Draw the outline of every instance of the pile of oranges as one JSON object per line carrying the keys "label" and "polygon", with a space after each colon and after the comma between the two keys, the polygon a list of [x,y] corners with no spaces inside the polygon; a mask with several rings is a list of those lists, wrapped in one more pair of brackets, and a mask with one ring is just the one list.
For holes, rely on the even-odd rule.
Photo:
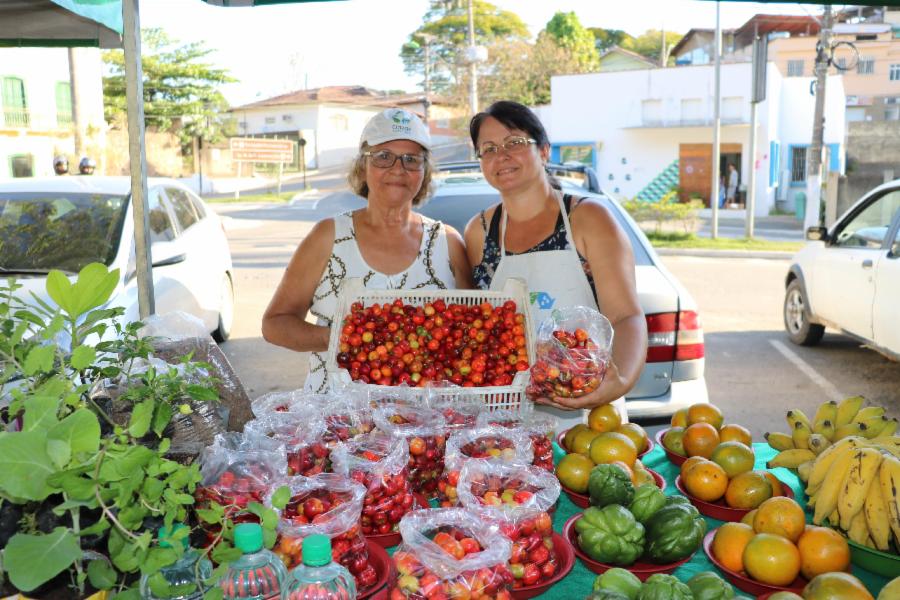
{"label": "pile of oranges", "polygon": [[678,411],[672,416],[670,428],[663,437],[663,445],[670,451],[678,455],[687,457],[698,456],[709,458],[720,443],[729,442],[739,442],[749,447],[753,443],[749,430],[739,424],[724,424],[724,417],[720,409],[713,404],[699,403]]}
{"label": "pile of oranges", "polygon": [[804,510],[792,499],[782,496],[768,499],[738,522],[725,523],[716,530],[710,550],[714,558],[727,569],[747,576],[765,584],[777,586],[790,586],[800,574],[809,580],[823,573],[847,571],[850,566],[850,548],[845,538],[830,528],[806,525]]}

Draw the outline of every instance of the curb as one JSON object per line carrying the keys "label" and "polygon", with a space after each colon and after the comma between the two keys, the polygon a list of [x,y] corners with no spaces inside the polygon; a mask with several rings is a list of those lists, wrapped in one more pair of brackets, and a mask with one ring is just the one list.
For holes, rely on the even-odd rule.
{"label": "curb", "polygon": [[653,248],[659,256],[687,256],[713,258],[750,258],[780,260],[788,260],[793,257],[795,253],[782,251],[761,251],[727,250],[697,249],[685,248]]}

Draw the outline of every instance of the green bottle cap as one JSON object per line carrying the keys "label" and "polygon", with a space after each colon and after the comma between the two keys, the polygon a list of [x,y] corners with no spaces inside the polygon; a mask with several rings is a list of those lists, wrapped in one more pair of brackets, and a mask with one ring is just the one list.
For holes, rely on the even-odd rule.
{"label": "green bottle cap", "polygon": [[313,567],[317,567],[326,565],[332,561],[331,544],[330,538],[325,535],[319,534],[314,534],[304,538],[302,545],[302,558],[305,565]]}
{"label": "green bottle cap", "polygon": [[235,526],[234,531],[234,545],[245,554],[254,553],[260,551],[263,547],[263,534],[261,526],[256,523],[242,523]]}
{"label": "green bottle cap", "polygon": [[[164,548],[172,548],[171,536],[182,529],[187,529],[187,526],[183,524],[173,524],[171,531],[168,527],[164,526],[158,529],[157,536],[160,546]],[[176,543],[181,543],[186,551],[189,545],[188,535],[176,541]]]}

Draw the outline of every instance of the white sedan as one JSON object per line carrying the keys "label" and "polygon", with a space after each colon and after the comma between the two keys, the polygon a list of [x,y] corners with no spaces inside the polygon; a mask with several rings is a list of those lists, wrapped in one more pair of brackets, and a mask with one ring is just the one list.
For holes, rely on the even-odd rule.
{"label": "white sedan", "polygon": [[[130,197],[130,179],[124,177],[62,176],[53,178],[26,178],[0,181],[0,277],[15,277],[23,287],[17,293],[28,302],[32,292],[46,300],[46,274],[55,268],[74,278],[82,267],[92,262],[100,262],[112,269],[119,269],[120,279],[108,306],[124,307],[126,322],[138,320],[138,310],[134,231]],[[232,329],[234,298],[231,254],[221,221],[195,194],[174,180],[150,178],[148,182],[150,238],[157,315],[179,310],[199,318],[218,341],[227,339]]]}
{"label": "white sedan", "polygon": [[900,229],[900,178],[873,189],[857,202],[829,228],[813,227],[807,231],[807,239],[811,240],[795,257],[786,279],[786,292],[783,311],[786,330],[792,342],[806,346],[818,344],[827,326],[853,338],[895,360],[900,360]]}

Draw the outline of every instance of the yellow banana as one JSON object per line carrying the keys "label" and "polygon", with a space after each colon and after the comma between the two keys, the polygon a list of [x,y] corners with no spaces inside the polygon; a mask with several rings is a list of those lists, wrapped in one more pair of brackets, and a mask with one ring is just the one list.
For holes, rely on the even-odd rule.
{"label": "yellow banana", "polygon": [[883,498],[888,516],[888,522],[894,535],[895,543],[900,544],[900,460],[893,456],[886,456],[883,461],[879,474],[880,491]]}
{"label": "yellow banana", "polygon": [[791,434],[795,448],[809,449],[808,442],[809,438],[812,433],[811,428],[802,420],[797,420]]}
{"label": "yellow banana", "polygon": [[766,432],[764,437],[770,446],[774,449],[779,451],[784,450],[791,449],[795,447],[791,436],[781,432]]}
{"label": "yellow banana", "polygon": [[879,434],[879,437],[893,436],[897,430],[900,423],[897,418],[893,418]]}
{"label": "yellow banana", "polygon": [[838,508],[840,516],[840,527],[849,531],[851,526],[851,521],[862,510],[865,500],[873,481],[877,480],[879,472],[879,467],[883,459],[882,453],[876,449],[867,447],[859,449],[854,456],[838,494]]}
{"label": "yellow banana", "polygon": [[808,446],[816,455],[820,454],[832,444],[823,434],[814,433],[808,437]]}
{"label": "yellow banana", "polygon": [[817,433],[825,436],[829,441],[833,441],[835,430],[832,420],[825,419],[825,420],[816,421],[813,426],[813,433]]}
{"label": "yellow banana", "polygon": [[797,468],[798,472],[798,476],[801,481],[805,483],[807,482],[814,463],[815,461],[811,460],[800,464]]}
{"label": "yellow banana", "polygon": [[815,415],[813,419],[813,423],[827,420],[833,422],[836,417],[838,405],[836,401],[831,400],[820,404],[816,411]]}
{"label": "yellow banana", "polygon": [[862,422],[874,417],[879,417],[884,416],[885,412],[884,407],[878,406],[868,406],[860,409],[851,421],[852,422]]}
{"label": "yellow banana", "polygon": [[877,549],[884,551],[888,550],[890,543],[891,531],[887,508],[881,493],[880,486],[880,473],[879,471],[878,481],[869,491],[866,496],[863,509],[869,534],[873,541]]}
{"label": "yellow banana", "polygon": [[832,445],[820,454],[815,461],[808,480],[807,491],[810,495],[816,491],[827,475],[836,459],[843,454],[848,453],[859,445],[858,438],[850,437],[842,440]]}
{"label": "yellow banana", "polygon": [[787,411],[786,416],[787,422],[791,429],[795,428],[797,423],[800,422],[804,423],[807,428],[811,430],[812,428],[812,423],[801,409],[796,408]]}
{"label": "yellow banana", "polygon": [[862,435],[868,439],[873,439],[879,436],[882,430],[886,428],[890,421],[889,417],[883,416],[872,417],[859,422],[867,427],[866,428]]}
{"label": "yellow banana", "polygon": [[834,421],[836,428],[850,423],[859,411],[865,401],[862,396],[852,396],[841,401],[838,405],[837,410],[837,414]]}
{"label": "yellow banana", "polygon": [[[852,461],[860,449],[854,448],[850,452],[842,453],[834,459],[824,478],[818,490],[813,520],[813,524],[820,525],[824,519],[837,509],[838,496]],[[837,525],[839,521],[835,520],[831,524]]]}
{"label": "yellow banana", "polygon": [[848,538],[859,544],[865,545],[866,540],[869,536],[864,515],[860,512],[853,517],[846,530]]}
{"label": "yellow banana", "polygon": [[801,464],[811,460],[815,459],[816,455],[810,450],[806,449],[795,448],[793,449],[783,450],[765,464],[769,469],[778,467],[797,468]]}
{"label": "yellow banana", "polygon": [[849,423],[836,427],[834,439],[839,440],[849,436],[863,436],[867,428],[863,423]]}
{"label": "yellow banana", "polygon": [[839,515],[837,510],[835,509],[828,517],[828,521],[830,524],[834,524],[834,527],[837,527],[837,524],[839,520]]}

